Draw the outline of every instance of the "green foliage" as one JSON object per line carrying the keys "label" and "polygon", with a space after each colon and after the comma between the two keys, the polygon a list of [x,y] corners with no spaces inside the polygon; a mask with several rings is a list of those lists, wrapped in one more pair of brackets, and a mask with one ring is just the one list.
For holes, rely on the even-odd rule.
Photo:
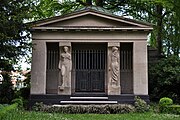
{"label": "green foliage", "polygon": [[159,104],[159,112],[163,113],[167,113],[171,111],[169,109],[168,106],[173,104],[173,100],[172,99],[167,97],[164,97],[160,99]]}
{"label": "green foliage", "polygon": [[24,23],[25,19],[29,19],[29,14],[28,14],[31,7],[31,0],[1,0],[0,5],[0,71],[3,71],[2,76],[3,74],[4,79],[3,84],[0,85],[0,103],[10,103],[14,96],[14,92],[12,86],[10,75],[10,71],[14,70],[13,65],[17,63],[21,57],[26,58],[26,53],[31,50],[30,49],[29,35],[28,30],[28,26]]}
{"label": "green foliage", "polygon": [[80,5],[73,1],[69,0],[65,0],[62,2],[61,2],[58,0],[42,0],[38,1],[40,0],[36,0],[34,1],[35,5],[35,8],[34,6],[30,14],[32,15],[32,20],[38,20],[47,18],[52,17],[59,15],[65,14],[71,12],[75,10],[79,7],[80,7]]}
{"label": "green foliage", "polygon": [[167,97],[164,97],[160,99],[159,104],[161,106],[165,106],[172,105],[173,104],[173,100],[172,99]]}
{"label": "green foliage", "polygon": [[22,109],[23,107],[23,102],[22,98],[15,98],[17,99],[13,99],[11,102],[12,104],[17,103],[19,108]]}
{"label": "green foliage", "polygon": [[10,77],[8,73],[6,72],[4,73],[2,73],[4,79],[2,83],[1,85],[0,83],[0,103],[6,104],[4,103],[10,103],[13,98],[14,94],[14,92],[12,88],[11,78]]}
{"label": "green foliage", "polygon": [[169,113],[174,114],[179,114],[180,116],[180,105],[172,105],[168,106],[169,111],[168,109]]}
{"label": "green foliage", "polygon": [[175,102],[179,102],[180,104],[180,90],[179,92],[180,84],[180,75],[179,77],[180,71],[180,60],[178,57],[174,56],[172,56],[165,58],[161,59],[158,63],[149,66],[149,86],[150,96],[152,100],[157,101],[161,98],[165,96],[172,98]]}
{"label": "green foliage", "polygon": [[159,104],[159,112],[163,113],[176,114],[180,114],[180,105],[173,105],[173,100],[172,99],[167,97],[164,97],[160,99]]}
{"label": "green foliage", "polygon": [[137,96],[135,96],[135,101],[134,105],[135,105],[136,112],[142,113],[147,112],[149,111],[150,107],[146,102],[139,97]]}
{"label": "green foliage", "polygon": [[37,103],[39,102],[35,103],[33,107],[32,106],[32,110],[37,111],[42,111],[42,109],[43,109],[45,105],[44,106],[43,102]]}
{"label": "green foliage", "polygon": [[0,110],[0,119],[2,119],[6,117],[9,113],[16,109],[17,109],[18,104],[16,103],[11,105],[6,106],[1,109]]}
{"label": "green foliage", "polygon": [[28,40],[29,35],[28,32],[28,27],[24,22],[25,19],[29,19],[29,11],[31,8],[31,0],[4,0],[0,2],[0,70],[5,71],[9,70],[8,71],[12,70],[12,65],[16,63],[20,57],[21,56],[25,57],[26,53],[30,50],[30,44]]}
{"label": "green foliage", "polygon": [[27,99],[25,100],[29,99],[30,93],[30,87],[24,87],[26,88],[22,88],[18,91],[20,92],[20,96],[24,99]]}
{"label": "green foliage", "polygon": [[69,105],[55,106],[51,106],[45,105],[42,103],[37,103],[33,106],[33,110],[36,111],[40,111],[52,113],[57,113],[74,114],[90,113],[103,114],[114,114],[127,113],[134,112],[135,110],[133,106],[131,105],[120,104],[108,105]]}
{"label": "green foliage", "polygon": [[30,93],[30,87],[26,87],[24,88],[19,89],[21,90],[16,90],[15,93],[14,98],[18,98],[22,99],[23,105],[23,106],[25,109],[28,108],[29,99]]}

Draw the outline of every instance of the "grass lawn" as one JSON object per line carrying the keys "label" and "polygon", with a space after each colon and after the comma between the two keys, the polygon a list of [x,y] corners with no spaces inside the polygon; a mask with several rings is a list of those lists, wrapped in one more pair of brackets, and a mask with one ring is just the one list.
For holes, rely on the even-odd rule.
{"label": "grass lawn", "polygon": [[166,114],[158,114],[150,112],[146,113],[138,113],[120,114],[65,114],[51,113],[47,113],[28,111],[17,111],[17,110],[8,114],[8,116],[6,116],[5,120],[180,120],[180,115]]}

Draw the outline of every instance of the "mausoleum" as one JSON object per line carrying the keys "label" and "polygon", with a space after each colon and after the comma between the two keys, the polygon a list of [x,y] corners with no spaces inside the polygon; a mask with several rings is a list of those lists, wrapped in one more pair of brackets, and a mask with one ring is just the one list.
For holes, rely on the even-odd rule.
{"label": "mausoleum", "polygon": [[69,14],[54,17],[34,22],[31,29],[33,46],[32,61],[30,100],[32,104],[36,102],[43,102],[46,104],[91,104],[130,103],[134,103],[134,96],[139,96],[146,101],[149,101],[148,91],[147,52],[147,36],[152,29],[153,29],[151,24],[119,16],[112,14],[101,8],[97,7],[86,7],[82,9]]}

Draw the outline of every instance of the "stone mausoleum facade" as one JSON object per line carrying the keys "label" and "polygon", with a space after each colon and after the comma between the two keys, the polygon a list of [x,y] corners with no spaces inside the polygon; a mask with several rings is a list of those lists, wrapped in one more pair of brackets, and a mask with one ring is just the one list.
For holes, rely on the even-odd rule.
{"label": "stone mausoleum facade", "polygon": [[50,18],[34,22],[31,31],[32,35],[33,47],[31,81],[31,91],[30,100],[32,104],[36,102],[43,102],[46,104],[91,104],[128,103],[133,103],[134,99],[134,96],[139,96],[144,100],[149,101],[148,91],[147,52],[147,36],[152,29],[150,24],[122,17],[108,13],[106,10],[96,7],[87,7],[69,14]]}

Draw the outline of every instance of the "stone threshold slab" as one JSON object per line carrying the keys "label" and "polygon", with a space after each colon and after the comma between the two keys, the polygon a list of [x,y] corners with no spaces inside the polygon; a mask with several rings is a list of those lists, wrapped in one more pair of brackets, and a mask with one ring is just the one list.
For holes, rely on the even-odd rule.
{"label": "stone threshold slab", "polygon": [[108,97],[70,97],[70,99],[108,99]]}
{"label": "stone threshold slab", "polygon": [[75,103],[82,104],[116,104],[119,102],[115,101],[60,101],[60,103],[71,104],[77,104]]}

